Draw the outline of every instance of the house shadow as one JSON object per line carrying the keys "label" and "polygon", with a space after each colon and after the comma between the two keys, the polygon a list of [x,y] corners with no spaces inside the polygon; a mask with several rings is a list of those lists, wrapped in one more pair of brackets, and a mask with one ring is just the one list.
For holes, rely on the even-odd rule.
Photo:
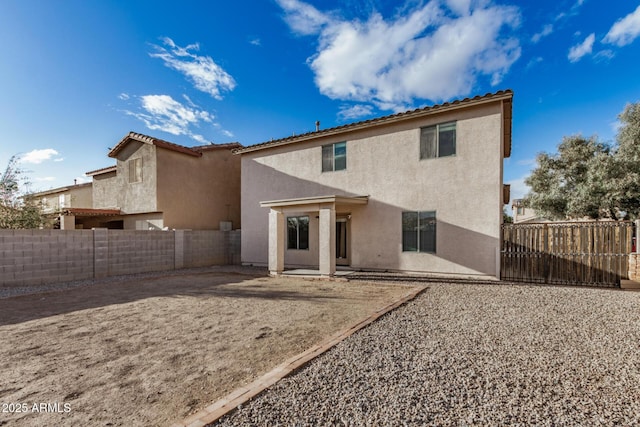
{"label": "house shadow", "polygon": [[[473,228],[464,225],[464,218],[455,224],[449,219],[458,218],[448,207],[438,206],[416,196],[404,204],[392,204],[375,197],[376,184],[358,180],[346,181],[345,189],[323,184],[311,179],[305,179],[282,172],[269,165],[256,162],[252,167],[256,169],[253,174],[260,177],[271,186],[261,186],[262,192],[243,199],[243,203],[256,205],[242,213],[245,226],[242,237],[243,252],[242,263],[266,266],[268,250],[269,208],[257,208],[262,201],[331,196],[354,197],[369,196],[367,204],[362,206],[336,207],[336,214],[346,216],[350,222],[350,266],[356,270],[407,271],[478,276],[495,276],[499,260],[500,237],[499,219],[503,213],[497,206],[493,225],[487,226],[476,219]],[[402,238],[402,213],[415,210],[436,211],[436,252],[403,251]],[[317,241],[319,240],[318,217],[317,211],[306,212],[302,211],[295,213],[291,211],[287,215],[305,214],[310,217],[309,234],[309,249],[305,252],[285,249],[285,268],[302,268],[317,269],[319,265]],[[420,194],[421,183],[408,183],[404,191],[413,194]],[[475,229],[489,229],[495,227],[496,236],[480,232]],[[465,201],[470,206],[474,206],[474,200],[470,199]],[[482,202],[482,194],[477,194],[478,202]],[[251,235],[247,229],[246,224],[251,224]]]}
{"label": "house shadow", "polygon": [[10,325],[79,311],[135,302],[155,298],[191,298],[206,299],[210,298],[259,299],[295,301],[315,301],[320,302],[335,299],[330,293],[322,293],[298,292],[290,290],[279,290],[274,284],[269,284],[270,278],[237,273],[213,272],[170,274],[165,273],[143,278],[132,278],[116,277],[96,281],[91,285],[61,290],[24,295],[0,299],[0,325]]}

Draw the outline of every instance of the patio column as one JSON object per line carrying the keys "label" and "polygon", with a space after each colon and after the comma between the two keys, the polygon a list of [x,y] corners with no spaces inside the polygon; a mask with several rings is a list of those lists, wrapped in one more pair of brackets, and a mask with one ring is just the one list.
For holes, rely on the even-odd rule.
{"label": "patio column", "polygon": [[60,215],[60,229],[65,230],[74,230],[75,228],[75,215]]}
{"label": "patio column", "polygon": [[269,215],[269,255],[268,262],[269,271],[271,275],[278,275],[283,273],[284,269],[284,240],[285,234],[284,225],[284,216],[282,211],[271,209]]}
{"label": "patio column", "polygon": [[336,269],[336,215],[335,208],[332,204],[330,207],[321,207],[319,211],[319,268],[321,276],[334,276]]}

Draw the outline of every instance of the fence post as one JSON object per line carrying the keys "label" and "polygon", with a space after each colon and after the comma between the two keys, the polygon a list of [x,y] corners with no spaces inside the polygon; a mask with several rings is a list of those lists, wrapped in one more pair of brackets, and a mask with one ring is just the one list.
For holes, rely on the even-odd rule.
{"label": "fence post", "polygon": [[185,230],[174,230],[174,269],[180,269],[184,268],[185,264]]}
{"label": "fence post", "polygon": [[543,226],[543,234],[542,232],[543,238],[544,250],[543,254],[544,260],[543,259],[544,277],[544,283],[550,283],[551,266],[550,265],[551,261],[551,257],[549,253],[549,231],[548,224],[545,223]]}
{"label": "fence post", "polygon": [[636,254],[640,254],[640,219],[636,219],[635,222],[635,239],[636,237],[635,244],[635,252]]}
{"label": "fence post", "polygon": [[103,278],[108,276],[109,272],[109,265],[108,230],[105,228],[93,228],[94,248],[94,278]]}

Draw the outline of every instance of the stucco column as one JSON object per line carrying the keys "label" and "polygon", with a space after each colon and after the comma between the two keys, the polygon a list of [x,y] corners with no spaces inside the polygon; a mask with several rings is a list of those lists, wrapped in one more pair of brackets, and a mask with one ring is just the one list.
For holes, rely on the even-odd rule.
{"label": "stucco column", "polygon": [[269,271],[271,275],[276,275],[281,274],[284,270],[284,247],[285,229],[284,216],[282,212],[277,210],[271,209],[269,215]]}
{"label": "stucco column", "polygon": [[60,215],[60,229],[65,230],[74,230],[75,228],[75,216],[73,215]]}
{"label": "stucco column", "polygon": [[319,267],[321,276],[334,276],[336,269],[336,214],[334,205],[329,207],[321,207],[319,211]]}

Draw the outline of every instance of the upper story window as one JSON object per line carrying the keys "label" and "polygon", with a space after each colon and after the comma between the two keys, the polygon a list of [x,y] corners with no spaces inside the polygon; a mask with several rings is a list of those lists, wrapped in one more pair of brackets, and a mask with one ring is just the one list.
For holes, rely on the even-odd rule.
{"label": "upper story window", "polygon": [[420,159],[424,159],[451,156],[456,154],[456,122],[452,122],[421,128],[420,147]]}
{"label": "upper story window", "polygon": [[129,183],[142,182],[142,158],[136,158],[128,160],[129,176]]}
{"label": "upper story window", "polygon": [[322,172],[345,170],[346,166],[347,157],[346,142],[342,142],[325,145],[322,146]]}
{"label": "upper story window", "polygon": [[66,208],[70,207],[70,196],[69,194],[65,195],[66,194],[60,194],[59,196],[58,205],[59,203],[59,208]]}

